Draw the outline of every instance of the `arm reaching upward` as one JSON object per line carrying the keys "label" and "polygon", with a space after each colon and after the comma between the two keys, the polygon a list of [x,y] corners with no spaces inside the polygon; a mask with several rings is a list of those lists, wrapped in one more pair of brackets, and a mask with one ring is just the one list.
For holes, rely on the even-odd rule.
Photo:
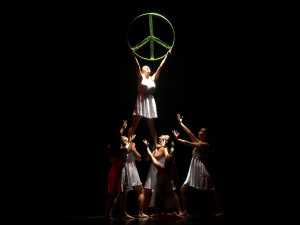
{"label": "arm reaching upward", "polygon": [[144,143],[147,149],[147,151],[152,160],[153,164],[157,167],[161,168],[162,166],[162,164],[158,161],[157,161],[151,152],[149,148],[149,144],[147,140],[143,140]]}
{"label": "arm reaching upward", "polygon": [[120,130],[121,136],[122,136],[127,126],[127,120],[123,120],[123,124]]}
{"label": "arm reaching upward", "polygon": [[155,72],[153,76],[153,80],[156,81],[158,79],[161,72],[163,66],[169,54],[171,54],[171,50],[169,50],[167,54],[164,59],[163,59],[156,72]]}
{"label": "arm reaching upward", "polygon": [[130,153],[133,149],[133,145],[134,145],[133,141],[136,135],[131,135],[133,136],[130,136],[128,141],[129,143],[129,145],[127,149],[126,150],[127,153]]}
{"label": "arm reaching upward", "polygon": [[139,161],[141,161],[142,157],[141,159],[141,156],[138,152],[136,148],[134,142],[132,146],[132,151],[136,160]]}
{"label": "arm reaching upward", "polygon": [[136,70],[136,72],[137,76],[141,76],[141,70],[140,65],[137,58],[136,57],[134,53],[132,48],[130,48],[130,50],[133,56],[135,64]]}
{"label": "arm reaching upward", "polygon": [[190,129],[185,126],[182,121],[183,120],[183,116],[179,116],[181,115],[177,113],[177,119],[180,125],[183,129],[189,136],[193,142],[199,142],[199,139],[194,136],[194,135],[190,130]]}
{"label": "arm reaching upward", "polygon": [[185,145],[190,147],[194,147],[198,148],[203,144],[200,141],[192,142],[181,139],[179,139],[179,132],[175,130],[171,131],[173,132],[176,142],[177,141]]}

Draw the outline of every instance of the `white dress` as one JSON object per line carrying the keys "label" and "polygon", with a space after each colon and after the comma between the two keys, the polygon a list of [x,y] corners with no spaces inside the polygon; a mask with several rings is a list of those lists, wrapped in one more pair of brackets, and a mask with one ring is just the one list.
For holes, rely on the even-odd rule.
{"label": "white dress", "polygon": [[133,152],[129,152],[131,153],[128,153],[126,159],[125,166],[128,172],[128,176],[130,177],[130,181],[131,185],[130,184],[131,191],[133,186],[141,185],[142,184],[140,179],[139,175],[135,162],[135,158]]}
{"label": "white dress", "polygon": [[[157,178],[156,176],[157,172],[157,168],[156,167],[153,163],[153,161],[150,166],[149,170],[145,183],[144,188],[151,189],[153,190],[155,187]],[[165,159],[164,155],[162,158],[158,160],[161,164],[163,164]],[[155,153],[155,149],[152,153],[153,154]]]}
{"label": "white dress", "polygon": [[[150,166],[149,170],[145,183],[144,188],[150,189],[153,190],[152,195],[150,201],[150,207],[154,207],[155,197],[156,193],[154,189],[155,189],[157,182],[157,168],[152,162]],[[161,164],[163,164],[165,160],[165,156],[162,157],[162,158],[158,160]],[[175,187],[172,180],[171,183],[172,181],[173,190],[176,190],[176,185]],[[152,153],[154,155],[155,153],[155,149]]]}
{"label": "white dress", "polygon": [[149,78],[138,76],[138,93],[134,109],[133,115],[139,115],[146,118],[157,118],[157,112],[156,103],[153,95],[155,90],[155,82]]}
{"label": "white dress", "polygon": [[195,147],[192,153],[192,157],[187,177],[184,183],[185,184],[200,190],[214,190],[214,188],[212,182],[211,177],[205,166],[202,161],[200,161],[201,156],[199,152]]}

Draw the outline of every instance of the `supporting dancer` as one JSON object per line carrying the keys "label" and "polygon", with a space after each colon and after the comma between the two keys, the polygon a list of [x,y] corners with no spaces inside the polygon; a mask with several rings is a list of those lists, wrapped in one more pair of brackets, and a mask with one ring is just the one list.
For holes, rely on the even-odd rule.
{"label": "supporting dancer", "polygon": [[[174,156],[169,154],[167,148],[164,148],[165,158],[163,163],[159,162],[153,155],[149,148],[149,144],[147,140],[143,140],[144,143],[147,149],[147,151],[152,160],[153,164],[157,169],[156,180],[154,191],[152,195],[151,201],[155,210],[155,215],[162,217],[175,217],[184,218],[176,212],[170,213],[169,214],[168,209],[172,208],[174,201],[175,195],[175,191],[173,190],[174,186],[174,182],[177,183],[178,177],[175,160]],[[164,145],[165,140],[161,143]]]}
{"label": "supporting dancer", "polygon": [[157,147],[157,133],[155,125],[155,121],[154,119],[158,117],[157,112],[156,103],[153,95],[156,87],[156,82],[160,75],[163,66],[166,60],[168,55],[171,54],[171,50],[169,50],[164,59],[163,59],[155,73],[152,76],[150,67],[145,65],[141,68],[137,59],[132,49],[131,48],[131,52],[134,58],[134,59],[138,81],[138,93],[134,108],[133,116],[132,120],[132,124],[128,132],[128,137],[135,133],[135,131],[138,126],[140,121],[143,117],[147,119],[148,126],[150,130],[150,133],[154,142],[153,149]]}
{"label": "supporting dancer", "polygon": [[[144,187],[145,191],[145,200],[144,209],[145,213],[148,213],[149,207],[153,208],[153,200],[152,195],[156,185],[157,179],[157,169],[153,162],[152,162],[150,166],[148,174],[145,183]],[[161,135],[159,138],[159,144],[157,145],[157,149],[153,150],[152,154],[154,158],[162,164],[164,163],[166,154],[164,153],[168,152],[168,154],[172,155],[174,151],[174,143],[171,139],[169,135]],[[175,183],[172,181],[173,182],[173,186],[174,196],[173,203],[179,214],[180,213],[182,212],[179,199],[178,196],[175,191],[176,191],[176,187],[177,183]],[[151,160],[151,158],[149,154],[147,154],[146,159],[146,161]]]}
{"label": "supporting dancer", "polygon": [[127,152],[128,148],[130,150],[132,146],[132,142],[135,136],[131,136],[129,139],[129,147],[127,148],[123,145],[121,137],[124,131],[127,126],[127,121],[124,119],[122,128],[118,131],[117,131],[112,135],[111,140],[108,146],[107,152],[111,166],[108,182],[108,191],[109,195],[107,199],[105,212],[104,219],[111,220],[116,220],[111,216],[112,211],[111,209],[114,203],[114,199],[120,194],[120,205],[122,217],[126,217],[131,218],[126,212],[126,194],[128,187],[128,182],[127,173],[125,168],[125,164]]}
{"label": "supporting dancer", "polygon": [[181,188],[181,194],[184,211],[180,215],[184,216],[188,215],[187,196],[187,192],[190,188],[194,188],[200,190],[207,190],[211,191],[213,197],[216,203],[218,211],[215,215],[216,217],[224,215],[224,212],[221,206],[220,201],[220,197],[213,185],[212,180],[210,174],[207,169],[206,164],[209,154],[209,145],[207,141],[207,136],[208,132],[207,128],[202,128],[198,133],[198,139],[193,134],[182,122],[183,118],[177,113],[177,119],[180,125],[187,134],[188,134],[192,141],[187,141],[179,138],[179,131],[173,130],[174,138],[179,142],[187,146],[194,148],[192,154],[192,158],[190,164],[189,170],[185,181]]}
{"label": "supporting dancer", "polygon": [[[144,189],[141,181],[139,175],[136,165],[135,160],[140,161],[142,160],[141,156],[137,150],[135,146],[135,143],[133,143],[130,151],[130,149],[129,148],[129,153],[127,153],[126,158],[125,167],[128,174],[129,181],[127,181],[131,184],[129,186],[129,190],[134,190],[137,192],[138,196],[138,200],[139,212],[138,217],[142,218],[149,217],[143,212],[144,200]],[[124,144],[126,148],[128,148],[130,144],[128,139],[126,136],[122,136],[122,139]],[[111,213],[112,212],[117,202],[120,195],[120,194],[115,198],[113,206],[111,209]],[[127,215],[126,204],[125,202],[125,204],[125,209]]]}

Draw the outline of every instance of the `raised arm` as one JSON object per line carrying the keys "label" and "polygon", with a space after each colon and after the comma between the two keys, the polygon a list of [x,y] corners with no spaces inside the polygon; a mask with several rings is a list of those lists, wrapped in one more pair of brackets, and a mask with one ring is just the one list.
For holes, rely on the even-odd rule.
{"label": "raised arm", "polygon": [[147,140],[143,140],[144,143],[146,147],[148,154],[151,158],[152,161],[155,166],[161,168],[162,166],[162,164],[158,161],[156,159],[151,152],[149,148],[149,144]]}
{"label": "raised arm", "polygon": [[141,76],[141,70],[140,65],[137,58],[136,57],[134,53],[132,48],[130,48],[130,50],[133,56],[135,64],[136,70],[136,72],[137,76]]}
{"label": "raised arm", "polygon": [[190,130],[190,129],[185,126],[182,121],[183,120],[183,116],[179,116],[181,115],[177,113],[177,119],[179,123],[179,124],[183,129],[189,136],[191,138],[192,142],[199,142],[199,139],[194,136],[194,135]]}
{"label": "raised arm", "polygon": [[127,126],[127,120],[123,120],[123,124],[120,130],[121,136],[122,136]]}
{"label": "raised arm", "polygon": [[128,148],[126,150],[127,153],[129,153],[133,150],[134,146],[133,148],[134,144],[133,141],[136,136],[137,135],[131,135],[128,140],[129,144]]}
{"label": "raised arm", "polygon": [[138,152],[135,146],[135,143],[133,143],[132,147],[132,151],[136,160],[138,161],[142,161],[140,160],[142,159],[140,154]]}
{"label": "raised arm", "polygon": [[161,72],[163,66],[169,54],[171,54],[171,50],[170,49],[164,58],[156,71],[153,75],[153,77],[152,75],[154,81],[156,81],[158,79]]}
{"label": "raised arm", "polygon": [[200,141],[192,142],[181,139],[179,139],[179,134],[181,134],[177,131],[175,130],[171,131],[173,132],[176,142],[177,141],[185,145],[190,147],[194,147],[198,148],[200,147],[202,143]]}

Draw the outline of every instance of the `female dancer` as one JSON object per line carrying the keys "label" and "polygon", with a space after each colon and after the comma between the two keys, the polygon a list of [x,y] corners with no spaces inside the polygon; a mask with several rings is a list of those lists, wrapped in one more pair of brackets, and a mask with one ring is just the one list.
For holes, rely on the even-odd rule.
{"label": "female dancer", "polygon": [[[149,217],[143,212],[144,200],[144,189],[140,179],[138,171],[134,160],[141,161],[141,156],[138,152],[135,146],[135,143],[133,143],[131,148],[127,152],[125,166],[128,176],[129,181],[127,182],[130,184],[128,188],[129,191],[134,189],[137,193],[138,195],[138,199],[139,213],[138,217],[142,218],[145,217]],[[128,149],[130,144],[128,139],[126,136],[122,136],[122,140],[126,148]],[[120,195],[120,194],[115,198],[113,206],[111,209],[111,213],[114,208],[117,202]],[[127,215],[128,215],[126,211],[126,200],[125,202],[125,211]],[[128,216],[129,218],[132,216]]]}
{"label": "female dancer", "polygon": [[176,140],[181,143],[190,147],[193,147],[192,157],[187,177],[184,183],[181,188],[181,194],[184,211],[180,215],[184,216],[188,215],[187,206],[187,191],[191,188],[195,188],[201,190],[208,190],[212,191],[212,194],[217,206],[219,212],[215,215],[216,217],[224,215],[224,213],[220,203],[220,198],[214,187],[212,183],[211,177],[206,167],[206,163],[208,158],[209,152],[209,145],[207,141],[207,135],[208,131],[207,128],[202,128],[198,133],[198,138],[196,138],[188,128],[182,122],[183,118],[177,113],[177,119],[180,125],[183,129],[189,136],[191,138],[192,142],[181,139],[179,139],[179,132],[175,130],[173,132]]}
{"label": "female dancer", "polygon": [[128,184],[126,181],[128,180],[127,175],[125,168],[125,164],[127,151],[128,148],[130,150],[132,146],[132,142],[135,136],[130,137],[129,142],[130,144],[127,149],[126,149],[122,143],[121,137],[127,125],[127,121],[124,119],[122,128],[118,131],[114,133],[111,140],[107,151],[110,163],[112,164],[109,175],[108,184],[108,191],[109,195],[107,200],[105,213],[104,218],[111,220],[115,220],[111,214],[111,209],[113,206],[114,200],[116,196],[120,195],[120,204],[121,212],[123,217],[128,217],[125,206],[126,206],[126,192],[128,188]]}
{"label": "female dancer", "polygon": [[[144,210],[147,214],[148,212],[149,206],[153,208],[153,201],[152,194],[156,185],[157,177],[157,169],[153,162],[152,162],[150,166],[148,174],[145,183],[144,187],[145,191],[145,199]],[[167,152],[172,155],[174,151],[174,143],[171,139],[169,135],[161,135],[159,138],[159,144],[157,145],[157,149],[155,149],[152,153],[153,157],[159,162],[163,164],[165,160],[166,152]],[[179,213],[182,213],[180,203],[178,196],[175,191],[177,183],[173,182],[173,186],[174,196],[173,203]],[[151,156],[148,154],[145,161],[150,160],[151,160]]]}
{"label": "female dancer", "polygon": [[[165,216],[178,217],[183,218],[177,212],[169,213],[168,214],[167,210],[172,207],[174,201],[175,195],[175,191],[173,190],[174,186],[174,182],[177,182],[178,177],[176,168],[175,159],[174,155],[169,155],[167,148],[164,148],[165,158],[164,162],[160,163],[153,155],[149,148],[149,144],[147,140],[143,140],[144,143],[147,149],[147,151],[152,161],[154,166],[157,168],[156,183],[152,196],[151,201],[155,210],[157,216],[163,217]],[[166,141],[163,141],[163,145],[164,143]]]}
{"label": "female dancer", "polygon": [[156,84],[155,84],[161,72],[163,66],[166,60],[168,55],[172,53],[170,50],[162,61],[157,70],[152,76],[149,66],[144,65],[141,69],[138,61],[131,48],[131,52],[134,58],[135,63],[136,67],[136,71],[138,80],[138,93],[134,109],[133,115],[132,124],[128,132],[128,137],[135,133],[136,128],[137,128],[141,118],[145,117],[147,120],[148,126],[150,130],[151,135],[154,142],[153,149],[156,148],[157,142],[157,134],[155,126],[154,119],[158,117],[157,112],[156,103],[153,95],[155,90]]}

